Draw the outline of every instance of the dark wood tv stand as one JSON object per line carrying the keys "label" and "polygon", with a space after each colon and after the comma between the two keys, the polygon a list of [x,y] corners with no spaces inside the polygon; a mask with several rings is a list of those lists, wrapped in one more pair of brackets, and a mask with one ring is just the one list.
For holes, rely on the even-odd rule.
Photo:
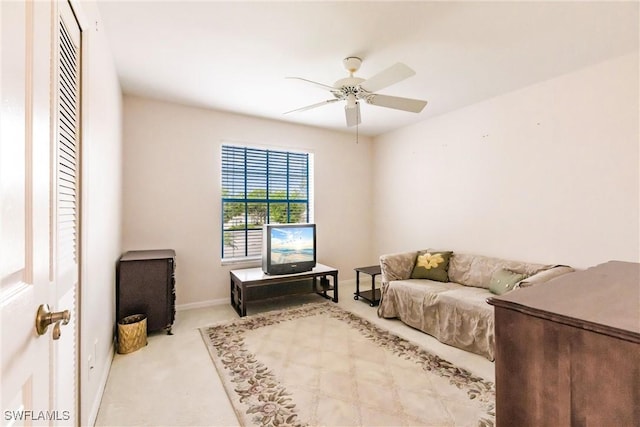
{"label": "dark wood tv stand", "polygon": [[[232,306],[236,311],[240,317],[246,316],[246,302],[261,300],[274,297],[274,295],[267,292],[260,295],[251,295],[251,290],[256,289],[261,287],[268,288],[278,284],[303,281],[308,279],[312,279],[312,285],[309,291],[317,293],[325,298],[330,299],[334,302],[338,303],[338,269],[321,264],[316,264],[316,267],[309,271],[300,273],[281,275],[266,275],[260,267],[254,268],[230,270],[230,301]],[[332,292],[332,298],[327,293],[327,291]],[[332,278],[331,282],[328,277]]]}

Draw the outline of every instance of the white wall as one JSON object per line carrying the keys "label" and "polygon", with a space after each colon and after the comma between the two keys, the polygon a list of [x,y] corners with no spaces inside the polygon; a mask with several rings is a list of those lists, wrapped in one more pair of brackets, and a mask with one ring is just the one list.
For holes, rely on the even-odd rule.
{"label": "white wall", "polygon": [[[122,135],[122,96],[110,50],[95,2],[83,0],[81,4],[74,3],[83,30],[82,109],[82,184],[81,192],[82,214],[81,301],[81,345],[80,349],[81,393],[81,425],[93,425],[95,420],[114,352],[113,339],[115,320],[115,266],[121,252]],[[92,361],[90,368],[89,357]]]}
{"label": "white wall", "polygon": [[374,140],[374,246],[377,254],[433,247],[534,262],[569,264],[581,268],[614,259],[640,262],[639,135],[638,54],[634,53],[473,105],[379,137]]}
{"label": "white wall", "polygon": [[221,265],[220,148],[224,140],[268,147],[310,150],[314,153],[315,171],[315,221],[317,225],[318,262],[338,267],[341,279],[354,278],[353,267],[378,262],[371,249],[371,140],[362,136],[359,143],[355,143],[355,135],[167,103],[131,96],[124,96],[124,153],[123,250],[171,248],[177,252],[176,288],[177,305],[191,306],[229,299],[229,270],[258,264]]}

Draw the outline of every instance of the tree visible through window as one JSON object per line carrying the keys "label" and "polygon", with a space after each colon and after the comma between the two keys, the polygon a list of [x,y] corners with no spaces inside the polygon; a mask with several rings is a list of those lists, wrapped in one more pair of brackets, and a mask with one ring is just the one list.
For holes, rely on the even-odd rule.
{"label": "tree visible through window", "polygon": [[260,256],[262,240],[262,225],[269,223],[289,223],[312,222],[310,197],[310,171],[312,164],[311,155],[307,153],[279,151],[228,145],[222,145],[222,259]]}

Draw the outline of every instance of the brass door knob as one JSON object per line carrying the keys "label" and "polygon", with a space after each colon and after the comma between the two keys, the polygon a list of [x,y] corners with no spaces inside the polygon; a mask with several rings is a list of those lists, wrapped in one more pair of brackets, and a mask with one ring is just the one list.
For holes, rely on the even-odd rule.
{"label": "brass door knob", "polygon": [[38,335],[42,335],[48,330],[48,326],[55,323],[53,335],[53,339],[57,340],[60,336],[60,321],[64,325],[68,324],[71,316],[69,310],[66,310],[58,312],[51,312],[47,304],[43,304],[38,307],[35,324]]}

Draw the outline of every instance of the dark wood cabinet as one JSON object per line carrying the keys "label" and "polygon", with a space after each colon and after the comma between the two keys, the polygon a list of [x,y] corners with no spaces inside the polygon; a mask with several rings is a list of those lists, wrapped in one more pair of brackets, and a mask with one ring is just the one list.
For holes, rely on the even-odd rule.
{"label": "dark wood cabinet", "polygon": [[175,317],[175,250],[159,250],[131,251],[125,253],[118,262],[116,279],[116,321],[133,314],[143,314],[147,316],[147,331],[151,332],[164,329],[170,334]]}
{"label": "dark wood cabinet", "polygon": [[503,296],[490,298],[489,303],[495,306],[496,421],[498,426],[639,426],[640,420],[640,264],[627,262],[612,261],[586,270],[559,277],[547,283],[509,293]]}

